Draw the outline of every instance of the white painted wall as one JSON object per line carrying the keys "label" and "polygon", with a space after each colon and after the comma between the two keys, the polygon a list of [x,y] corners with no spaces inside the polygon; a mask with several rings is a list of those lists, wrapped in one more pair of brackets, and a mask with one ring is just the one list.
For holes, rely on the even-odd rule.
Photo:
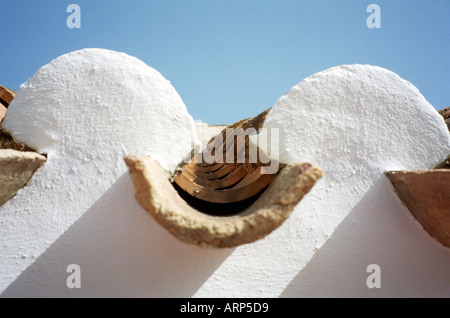
{"label": "white painted wall", "polygon": [[[149,297],[345,297],[450,296],[450,251],[429,236],[413,218],[396,196],[382,171],[396,167],[417,168],[437,162],[445,152],[450,152],[450,136],[444,134],[445,125],[417,90],[391,72],[373,67],[347,66],[315,75],[296,86],[275,105],[267,123],[274,126],[289,119],[292,125],[287,127],[292,134],[283,138],[286,160],[314,159],[325,168],[326,175],[297,207],[289,220],[269,236],[257,242],[232,249],[206,250],[179,242],[157,224],[136,202],[134,189],[122,161],[123,154],[145,149],[150,153],[160,147],[170,152],[158,158],[162,164],[179,160],[181,153],[174,155],[168,148],[170,138],[188,134],[193,126],[174,90],[167,86],[163,96],[177,100],[173,104],[167,103],[168,113],[162,113],[156,119],[142,108],[133,109],[129,119],[139,113],[132,125],[116,126],[119,121],[103,126],[101,118],[113,119],[106,113],[99,114],[99,120],[91,121],[85,115],[76,119],[84,129],[100,130],[82,144],[91,148],[86,152],[80,147],[73,149],[68,142],[61,149],[46,143],[50,161],[33,178],[32,182],[13,199],[0,208],[0,292],[3,297],[31,296],[86,297],[100,296]],[[26,94],[53,92],[54,88],[28,85],[20,90],[11,112],[33,102]],[[66,267],[71,264],[79,264],[81,271],[81,289],[68,289]],[[381,289],[368,289],[366,267],[377,263],[381,269]],[[50,135],[45,128],[42,133],[58,144],[64,139],[74,140],[75,131],[56,126]],[[182,115],[183,128],[143,125],[141,121],[161,121],[166,125],[169,114]],[[384,119],[369,127],[363,119],[365,105],[378,107],[372,115],[381,115]],[[13,125],[21,119],[11,116],[9,127],[24,138],[32,138],[31,134]],[[42,122],[61,119],[59,112],[37,113]],[[90,107],[103,100],[108,84],[92,96]],[[124,134],[123,149],[106,136],[113,133]],[[406,127],[405,121],[412,119],[397,117],[412,109],[415,125]],[[365,136],[372,142],[380,138],[385,130],[387,144],[365,144]],[[64,83],[53,96],[61,95],[64,85],[75,85],[80,75]],[[398,148],[389,164],[379,158]],[[407,133],[398,136],[392,135],[391,126],[397,126],[396,131],[407,128]],[[144,92],[134,92],[134,83],[130,83],[131,96],[145,96]],[[149,83],[165,83],[158,74]],[[148,141],[141,138],[153,133],[157,138]],[[103,138],[108,139],[106,150],[94,150],[105,145]],[[304,144],[299,138],[313,138]],[[155,98],[161,95],[155,85]],[[72,113],[62,109],[65,118]],[[63,101],[57,107],[69,107]],[[330,109],[338,112],[330,118]],[[359,169],[348,175],[351,167]],[[331,156],[338,150],[340,157]]]}

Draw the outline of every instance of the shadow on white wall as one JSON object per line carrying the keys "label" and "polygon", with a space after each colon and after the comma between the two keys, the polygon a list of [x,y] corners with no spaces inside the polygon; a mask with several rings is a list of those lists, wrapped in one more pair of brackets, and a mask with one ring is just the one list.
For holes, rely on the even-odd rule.
{"label": "shadow on white wall", "polygon": [[[299,272],[279,297],[435,297],[450,296],[450,250],[431,237],[412,216],[397,196],[387,178],[382,175],[371,188],[338,226],[324,245],[315,253],[313,257]],[[381,288],[368,288],[366,282],[371,273],[366,271],[370,264],[380,265],[380,274]],[[390,209],[382,209],[377,206],[388,206]]]}
{"label": "shadow on white wall", "polygon": [[[178,241],[164,229],[146,212],[139,205],[135,199],[130,207],[130,200],[123,200],[124,197],[134,196],[135,191],[127,172],[91,207],[3,292],[2,297],[191,297],[214,272],[227,257],[232,253],[233,249],[213,250],[202,249]],[[69,289],[65,283],[70,273],[65,272],[69,264],[76,264],[80,266],[81,289]]]}

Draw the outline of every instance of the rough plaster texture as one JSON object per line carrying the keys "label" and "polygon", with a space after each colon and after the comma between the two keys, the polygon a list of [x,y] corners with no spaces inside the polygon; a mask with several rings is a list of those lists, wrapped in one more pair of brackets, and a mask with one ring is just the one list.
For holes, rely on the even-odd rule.
{"label": "rough plaster texture", "polygon": [[[152,150],[155,143],[141,141],[148,128],[162,139],[168,128],[158,130],[150,125],[141,125],[140,120],[153,117],[141,116],[133,128],[120,126],[124,112],[112,126],[85,116],[76,117],[83,129],[93,129],[89,142],[94,146],[88,151],[66,145],[61,151],[51,150],[67,138],[73,141],[82,136],[75,130],[63,130],[62,126],[41,133],[45,142],[42,148],[49,153],[49,160],[22,192],[0,209],[0,288],[4,297],[33,295],[44,296],[238,297],[354,296],[359,297],[430,296],[450,296],[450,251],[427,234],[401,203],[383,173],[388,170],[431,168],[448,155],[450,143],[444,122],[413,86],[387,70],[368,66],[343,66],[317,74],[301,82],[275,104],[266,121],[267,125],[281,128],[283,158],[289,161],[312,161],[324,169],[325,175],[299,204],[285,223],[264,239],[237,248],[216,250],[203,249],[180,242],[161,226],[137,204],[132,183],[123,163],[123,154],[143,149]],[[129,134],[139,134],[134,148],[125,150],[119,144],[107,142],[109,134]],[[68,264],[78,264],[81,269],[81,289],[68,289],[66,285]],[[381,289],[369,289],[366,284],[369,264],[378,264],[381,269]],[[59,111],[38,115],[45,121],[58,123]],[[109,94],[95,94],[89,104],[96,105]],[[67,85],[75,85],[83,73],[75,72]],[[26,139],[32,137],[16,126],[17,134]],[[101,112],[96,119],[109,118],[107,112]],[[173,158],[171,154],[159,160],[161,164]],[[106,146],[109,151],[99,154],[98,149]],[[162,147],[168,144],[165,140],[155,144]],[[40,92],[55,90],[52,85]],[[165,115],[157,119],[166,121]]]}
{"label": "rough plaster texture", "polygon": [[[11,133],[15,140],[26,144],[40,152],[48,155],[48,161],[31,179],[28,185],[12,199],[0,207],[0,291],[8,295],[64,295],[65,281],[58,278],[58,273],[64,276],[68,264],[60,259],[70,252],[68,262],[78,264],[86,270],[90,265],[105,269],[104,264],[112,254],[120,254],[113,242],[123,236],[130,238],[138,245],[146,241],[139,238],[137,229],[120,234],[128,222],[145,224],[149,222],[135,203],[133,189],[123,157],[129,154],[142,154],[151,155],[161,164],[167,175],[171,174],[186,155],[190,154],[192,143],[196,140],[194,122],[181,99],[169,82],[158,72],[137,59],[122,53],[98,49],[86,49],[61,56],[43,67],[29,80],[21,86],[20,90],[8,109],[7,115],[2,124],[2,128]],[[22,287],[20,278],[22,270],[34,270],[33,279]],[[89,224],[95,233],[84,227],[80,228],[74,225],[87,216],[95,217]],[[113,240],[104,241],[101,245],[95,242],[96,233],[102,233],[103,238],[113,235]],[[50,254],[57,260],[45,264],[42,269],[38,264]],[[85,280],[85,293],[90,294],[102,286],[100,282],[92,291]],[[113,189],[118,190],[111,200],[102,200]],[[67,239],[70,244],[63,247],[56,242]],[[80,239],[85,241],[90,247],[84,246]]]}
{"label": "rough plaster texture", "polygon": [[[298,257],[297,266],[301,269],[292,279],[282,295],[291,296],[450,296],[450,250],[431,238],[400,202],[384,173],[390,170],[432,169],[450,153],[450,136],[442,119],[413,85],[391,72],[382,68],[364,65],[350,65],[333,68],[314,75],[303,81],[293,88],[276,103],[266,118],[265,128],[276,127],[280,129],[281,159],[286,163],[307,160],[314,162],[325,170],[325,175],[308,197],[304,199],[293,214],[298,217],[292,220],[291,229],[296,248],[289,254]],[[382,289],[369,290],[365,283],[366,269],[369,264],[377,264],[381,267]]]}

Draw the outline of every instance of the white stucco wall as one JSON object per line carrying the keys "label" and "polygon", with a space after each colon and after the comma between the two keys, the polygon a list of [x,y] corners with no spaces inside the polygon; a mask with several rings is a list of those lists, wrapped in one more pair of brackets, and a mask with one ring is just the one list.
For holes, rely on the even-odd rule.
{"label": "white stucco wall", "polygon": [[[314,160],[325,169],[325,176],[295,210],[290,219],[270,235],[260,241],[232,249],[215,250],[203,249],[180,242],[163,229],[140,207],[134,198],[135,192],[122,160],[124,154],[145,149],[151,154],[156,149],[167,149],[159,159],[163,165],[180,160],[182,151],[175,156],[167,146],[169,141],[189,132],[194,125],[172,87],[166,86],[164,96],[177,101],[163,105],[186,126],[161,129],[139,124],[142,120],[169,122],[163,112],[158,119],[141,108],[132,108],[132,114],[139,114],[134,125],[101,125],[103,116],[90,122],[84,115],[78,119],[82,125],[99,133],[82,144],[93,148],[86,152],[79,148],[78,157],[67,142],[64,147],[46,145],[50,159],[25,189],[0,209],[0,292],[3,297],[41,296],[47,297],[110,296],[135,297],[345,297],[450,296],[450,251],[428,235],[400,202],[382,171],[391,168],[431,165],[450,152],[450,138],[443,122],[416,89],[388,71],[359,66],[340,68],[316,75],[296,86],[274,106],[272,116],[268,117],[268,126],[288,120],[292,125],[287,127],[292,133],[282,146],[286,160]],[[388,145],[370,144],[375,148],[372,156],[365,152],[363,135],[353,138],[355,132],[363,132],[373,141],[387,125],[406,129],[405,119],[390,115],[394,109],[395,115],[407,113],[406,101],[412,105],[415,125],[407,126],[408,134],[388,138]],[[379,107],[376,113],[393,119],[388,123],[378,120],[373,130],[361,123],[364,111],[347,112],[353,105],[363,107],[365,102]],[[366,284],[367,266],[375,263],[381,268],[381,289],[369,289]],[[66,284],[69,264],[80,265],[81,288],[69,289]],[[412,149],[413,159],[404,160],[408,155],[395,155],[387,166],[378,156],[396,148]],[[5,126],[24,138],[32,138],[29,133],[13,125],[21,120],[8,114],[10,123]],[[35,86],[30,85],[17,95],[16,108],[34,102],[25,98],[27,89],[33,94]],[[343,109],[328,124],[328,101]],[[72,130],[66,131],[59,126],[55,145],[76,133]],[[166,82],[158,74],[148,83],[155,86],[155,98],[160,97],[158,85]],[[127,135],[122,143],[126,151],[113,140],[105,137],[113,133]],[[356,156],[353,166],[362,169],[348,175],[347,159]],[[309,151],[303,151],[304,144],[297,142],[301,138],[313,138]],[[440,144],[425,144],[434,154],[422,152],[418,146],[438,139]],[[324,144],[323,139],[339,136],[351,139],[349,144],[338,138]],[[319,125],[314,123],[314,116],[324,113]],[[43,123],[49,119],[47,113],[38,113]],[[96,91],[97,101],[92,100],[91,107],[104,97]],[[62,118],[54,111],[50,117],[58,122]],[[151,140],[141,139],[149,134],[157,136]],[[404,141],[411,136],[419,137],[417,141]],[[330,155],[341,150],[339,159]],[[344,131],[344,127],[353,129],[350,135]],[[377,94],[381,94],[381,103],[376,103]],[[355,100],[356,91],[364,96]],[[77,82],[76,75],[67,85]],[[82,157],[90,153],[97,154],[89,158]],[[101,113],[108,120],[112,121],[111,116]],[[67,107],[62,101],[58,107]],[[336,89],[342,93],[331,94]]]}

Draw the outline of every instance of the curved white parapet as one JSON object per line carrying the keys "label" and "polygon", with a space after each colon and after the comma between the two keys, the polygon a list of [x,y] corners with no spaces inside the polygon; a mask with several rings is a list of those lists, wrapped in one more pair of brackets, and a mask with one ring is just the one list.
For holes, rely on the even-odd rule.
{"label": "curved white parapet", "polygon": [[[128,171],[122,158],[129,154],[151,155],[163,168],[167,176],[171,176],[185,157],[189,155],[196,140],[194,122],[180,97],[170,83],[160,73],[136,58],[126,54],[102,49],[85,49],[61,56],[41,68],[33,77],[23,84],[8,109],[2,128],[10,133],[17,142],[22,142],[48,157],[47,162],[33,177],[27,186],[18,192],[15,197],[0,207],[0,291],[4,290],[9,284],[112,187]],[[123,193],[121,198],[125,210],[134,208],[134,196]],[[118,205],[112,202],[98,209],[113,209]]]}
{"label": "curved white parapet", "polygon": [[[278,100],[266,117],[264,128],[279,128],[280,139],[280,161],[287,163],[305,160],[316,160],[317,164],[331,168],[326,171],[336,171],[335,182],[348,176],[348,172],[356,173],[355,167],[369,167],[357,175],[364,178],[378,177],[380,172],[385,170],[422,168],[431,169],[448,155],[450,150],[450,136],[442,118],[413,85],[387,69],[369,65],[343,65],[317,73],[302,81]],[[342,171],[341,175],[336,174]]]}
{"label": "curved white parapet", "polygon": [[[432,169],[450,154],[450,135],[442,118],[413,85],[392,72],[383,68],[369,65],[343,65],[317,73],[302,81],[278,100],[266,117],[264,128],[278,128],[280,137],[280,160],[286,163],[308,161],[314,162],[324,170],[324,176],[309,195],[295,209],[285,234],[280,234],[280,240],[284,239],[296,247],[289,250],[299,258],[289,268],[299,268],[299,273],[290,278],[290,282],[283,292],[282,296],[374,296],[443,295],[448,288],[450,252],[429,236],[401,203],[385,175],[386,171]],[[366,287],[366,269],[372,263],[381,267],[382,287],[379,291]]]}
{"label": "curved white parapet", "polygon": [[[255,236],[239,247],[224,249],[202,249],[175,239],[140,207],[135,197],[136,192],[123,158],[127,157],[131,172],[140,165],[138,158],[153,157],[169,178],[192,148],[194,125],[180,98],[170,84],[157,72],[136,59],[121,53],[91,49],[71,53],[53,61],[22,86],[7,113],[4,126],[16,139],[48,155],[46,163],[17,195],[0,208],[0,294],[9,296],[236,297],[332,297],[447,296],[450,284],[449,250],[430,237],[408,212],[394,192],[384,172],[395,170],[431,169],[450,154],[450,136],[442,118],[413,85],[386,69],[367,65],[349,65],[336,67],[311,76],[294,87],[273,106],[267,116],[264,128],[279,128],[280,159],[285,163],[312,162],[324,171],[324,176],[315,183],[313,190],[284,215],[291,215],[266,237]],[[79,265],[81,272],[81,288],[70,289],[66,283],[69,265]],[[154,211],[167,212],[163,221],[172,222],[182,214],[172,214],[171,205],[182,205],[177,198],[165,205],[158,200]],[[373,268],[381,270],[381,289],[373,288],[368,282]],[[169,186],[166,179],[158,192],[147,191],[148,197],[155,193],[164,200],[163,188]],[[164,179],[155,167],[158,178],[150,178],[149,188]],[[209,218],[198,214],[201,226]],[[223,234],[218,227],[213,233]]]}
{"label": "curved white parapet", "polygon": [[9,132],[16,141],[22,142],[41,153],[52,154],[71,153],[75,157],[86,157],[86,152],[97,158],[107,157],[113,148],[116,153],[127,151],[135,151],[152,155],[168,173],[173,173],[184,157],[190,154],[196,137],[194,123],[179,95],[168,81],[157,71],[136,58],[126,54],[102,49],[85,49],[64,55],[43,66],[32,78],[22,85],[17,95],[9,107],[8,113],[2,125],[3,129]]}

